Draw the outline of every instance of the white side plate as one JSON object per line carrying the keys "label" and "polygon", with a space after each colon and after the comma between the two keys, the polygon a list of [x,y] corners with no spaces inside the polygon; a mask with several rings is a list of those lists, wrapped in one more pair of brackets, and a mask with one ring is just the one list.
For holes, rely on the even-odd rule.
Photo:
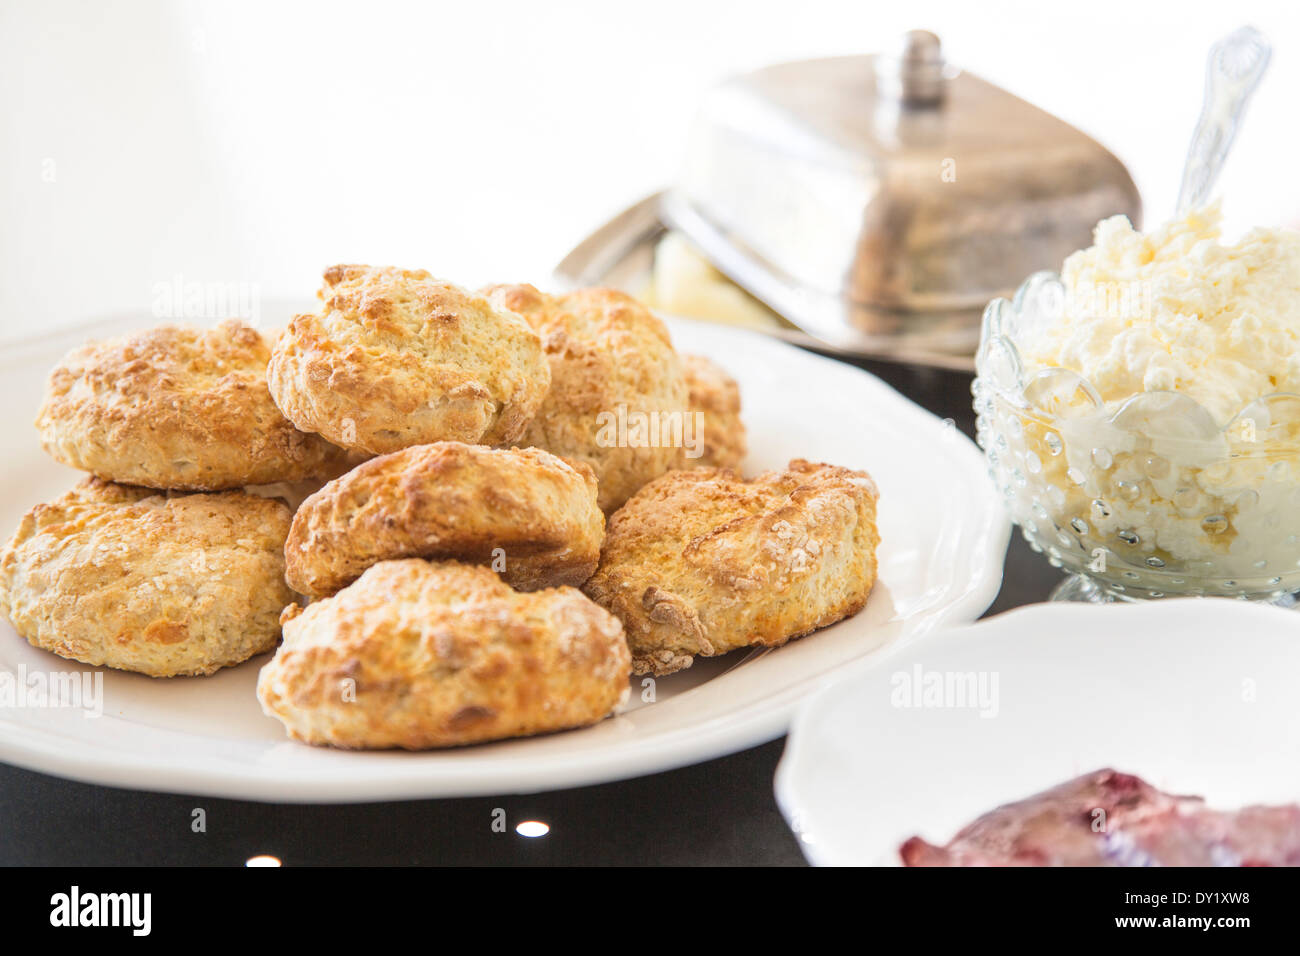
{"label": "white side plate", "polygon": [[[941,846],[979,815],[1105,766],[1137,775],[1166,792],[1204,796],[1211,805],[1229,810],[1252,804],[1285,804],[1300,801],[1300,633],[1296,613],[1222,598],[1168,600],[1137,606],[1035,605],[951,631],[859,665],[845,679],[811,698],[797,713],[777,775],[777,799],[810,861],[823,865],[899,865],[898,846],[914,834]],[[941,706],[908,706],[904,692],[917,686],[918,667],[922,685],[933,676],[984,675],[986,691],[997,675],[995,707],[958,707],[955,694]]]}
{"label": "white side plate", "polygon": [[[670,324],[678,349],[712,356],[740,381],[751,447],[746,472],[782,466],[794,456],[868,469],[881,490],[880,578],[866,608],[858,616],[776,650],[703,661],[685,672],[657,680],[655,704],[643,703],[641,680],[633,680],[633,708],[592,728],[524,740],[432,753],[344,753],[289,742],[278,723],[262,714],[253,689],[264,656],[209,678],[160,680],[104,670],[104,716],[94,719],[72,709],[0,708],[0,760],[68,777],[124,787],[279,801],[333,802],[538,791],[627,778],[721,756],[780,736],[799,700],[839,667],[891,643],[901,643],[947,624],[972,621],[989,606],[999,587],[1009,529],[977,449],[957,432],[863,371],[750,333],[676,320]],[[57,339],[7,346],[0,353],[0,393],[7,413],[0,425],[4,470],[0,485],[0,535],[9,536],[25,509],[64,492],[78,477],[42,454],[33,425],[47,371],[65,350],[85,340],[151,324],[149,319],[103,323]],[[0,670],[36,672],[93,670],[36,650],[0,621]]]}

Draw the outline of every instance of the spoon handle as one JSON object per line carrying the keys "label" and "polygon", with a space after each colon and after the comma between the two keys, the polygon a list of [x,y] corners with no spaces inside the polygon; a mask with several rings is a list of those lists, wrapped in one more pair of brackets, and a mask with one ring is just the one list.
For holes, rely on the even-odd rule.
{"label": "spoon handle", "polygon": [[1260,32],[1245,25],[1214,44],[1208,57],[1204,104],[1187,154],[1177,207],[1179,217],[1205,203],[1222,169],[1249,100],[1267,67],[1271,53],[1271,46]]}

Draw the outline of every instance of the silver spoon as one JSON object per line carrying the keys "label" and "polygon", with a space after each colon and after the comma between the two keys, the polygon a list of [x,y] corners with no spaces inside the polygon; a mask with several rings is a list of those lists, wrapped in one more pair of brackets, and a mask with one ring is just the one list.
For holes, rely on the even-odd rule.
{"label": "silver spoon", "polygon": [[1221,171],[1242,119],[1247,104],[1267,67],[1272,48],[1260,31],[1245,25],[1214,44],[1208,57],[1204,104],[1187,154],[1177,206],[1179,218],[1205,203]]}

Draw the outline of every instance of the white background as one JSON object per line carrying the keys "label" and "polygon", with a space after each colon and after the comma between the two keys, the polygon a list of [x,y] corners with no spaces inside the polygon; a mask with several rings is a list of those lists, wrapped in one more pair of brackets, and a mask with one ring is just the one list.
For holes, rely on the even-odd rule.
{"label": "white background", "polygon": [[696,97],[720,77],[773,61],[878,50],[907,27],[940,32],[950,60],[1059,115],[1100,139],[1130,166],[1145,199],[1148,223],[1164,217],[1173,205],[1187,140],[1199,109],[1205,56],[1211,42],[1245,21],[1262,28],[1275,45],[1274,60],[1221,183],[1230,227],[1300,222],[1294,102],[1300,79],[1300,5],[1292,3],[1020,2],[757,2],[656,0],[652,3],[584,2],[100,2],[0,0],[0,337],[29,334],[128,308],[149,312],[160,282],[248,283],[270,298],[311,296],[323,266],[344,260],[417,266],[462,283],[545,279],[552,265],[584,234],[624,206],[673,179]]}

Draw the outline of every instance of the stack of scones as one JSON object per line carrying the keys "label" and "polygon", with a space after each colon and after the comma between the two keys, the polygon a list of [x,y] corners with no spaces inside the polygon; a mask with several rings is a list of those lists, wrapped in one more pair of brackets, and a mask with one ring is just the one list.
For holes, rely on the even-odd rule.
{"label": "stack of scones", "polygon": [[37,424],[44,448],[55,460],[89,474],[71,491],[28,512],[0,555],[0,609],[30,644],[72,660],[160,677],[208,675],[274,649],[256,684],[261,707],[299,741],[348,748],[438,748],[575,728],[601,721],[627,699],[630,674],[666,674],[741,647],[780,644],[861,610],[876,577],[876,486],[865,472],[799,460],[746,481],[738,472],[747,449],[737,384],[705,357],[677,355],[664,324],[632,297],[604,288],[551,296],[530,286],[494,286],[475,294],[418,270],[341,264],[325,271],[319,309],[270,334],[233,320],[209,329],[165,325],[75,349],[51,372]]}

